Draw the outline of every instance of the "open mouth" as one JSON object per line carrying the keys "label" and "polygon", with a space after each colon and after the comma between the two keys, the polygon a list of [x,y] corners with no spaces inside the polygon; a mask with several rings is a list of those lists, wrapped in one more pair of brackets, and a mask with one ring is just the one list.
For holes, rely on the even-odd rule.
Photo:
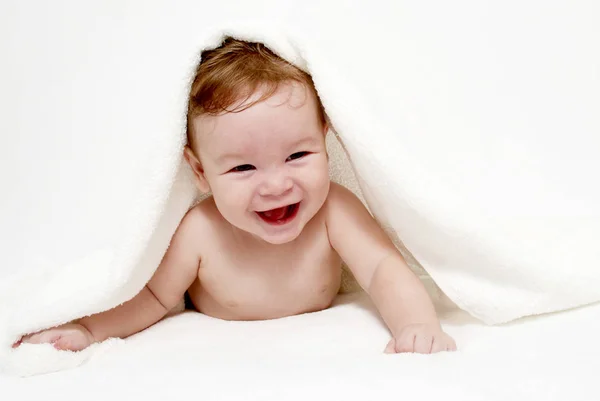
{"label": "open mouth", "polygon": [[295,218],[298,212],[300,203],[296,203],[273,209],[264,211],[256,212],[261,219],[269,224],[277,225],[281,225],[285,224],[289,222]]}

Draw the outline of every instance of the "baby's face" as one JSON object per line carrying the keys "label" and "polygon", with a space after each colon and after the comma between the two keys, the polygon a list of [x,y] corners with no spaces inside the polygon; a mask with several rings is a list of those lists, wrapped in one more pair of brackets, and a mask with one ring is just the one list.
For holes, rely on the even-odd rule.
{"label": "baby's face", "polygon": [[306,224],[319,210],[325,202],[329,189],[328,161],[325,144],[326,128],[319,121],[315,96],[301,85],[283,85],[272,97],[245,110],[214,116],[201,116],[194,121],[195,130],[201,134],[197,151],[204,170],[204,176],[213,194],[216,205],[223,217],[236,227],[273,244],[282,244],[293,240],[299,235]]}

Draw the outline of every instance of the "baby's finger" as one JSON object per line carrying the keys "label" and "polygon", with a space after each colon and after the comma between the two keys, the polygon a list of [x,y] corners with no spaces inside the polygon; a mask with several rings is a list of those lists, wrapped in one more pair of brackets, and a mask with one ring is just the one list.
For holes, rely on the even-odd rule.
{"label": "baby's finger", "polygon": [[398,353],[410,352],[414,352],[415,342],[415,336],[417,336],[413,333],[409,333],[409,334],[402,335],[399,339],[397,339],[395,343],[396,343],[395,351]]}
{"label": "baby's finger", "polygon": [[389,354],[395,353],[396,342],[394,338],[392,338],[388,343],[384,351],[384,353]]}
{"label": "baby's finger", "polygon": [[423,334],[416,336],[415,340],[414,351],[414,352],[418,353],[427,354],[431,353],[433,338],[433,336],[428,334]]}
{"label": "baby's finger", "polygon": [[431,353],[436,353],[444,351],[446,351],[446,344],[443,339],[438,336],[433,338],[432,346],[431,349]]}
{"label": "baby's finger", "polygon": [[457,346],[455,340],[450,337],[448,337],[446,343],[446,350],[449,351],[455,351],[457,350]]}
{"label": "baby's finger", "polygon": [[67,336],[62,336],[52,343],[55,349],[60,350],[75,350],[72,343],[71,339]]}
{"label": "baby's finger", "polygon": [[60,337],[61,333],[59,331],[51,330],[40,332],[23,338],[22,342],[36,344],[48,343],[52,343],[56,341]]}
{"label": "baby's finger", "polygon": [[42,333],[33,333],[35,334],[30,334],[22,337],[19,341],[20,345],[22,343],[40,343],[41,336],[39,335]]}

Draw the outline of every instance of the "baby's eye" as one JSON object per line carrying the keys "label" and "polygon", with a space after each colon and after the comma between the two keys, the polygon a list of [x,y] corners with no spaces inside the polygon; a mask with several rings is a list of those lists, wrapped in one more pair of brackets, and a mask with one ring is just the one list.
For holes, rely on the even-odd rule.
{"label": "baby's eye", "polygon": [[294,160],[299,159],[309,154],[309,152],[303,151],[301,152],[297,152],[289,156],[286,160],[287,161],[285,162]]}
{"label": "baby's eye", "polygon": [[247,164],[243,164],[245,165],[240,165],[235,167],[230,170],[230,172],[242,172],[249,171],[255,169],[255,167],[251,165]]}

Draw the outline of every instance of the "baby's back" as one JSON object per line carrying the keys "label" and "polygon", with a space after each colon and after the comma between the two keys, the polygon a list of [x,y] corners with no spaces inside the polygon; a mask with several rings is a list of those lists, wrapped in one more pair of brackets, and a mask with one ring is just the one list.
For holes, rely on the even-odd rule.
{"label": "baby's back", "polygon": [[272,245],[240,231],[227,222],[219,213],[211,197],[196,206],[195,213],[202,214],[203,229],[210,230],[210,235],[203,235],[202,242],[198,244],[200,257],[198,275],[188,292],[193,303],[198,310],[206,315],[229,320],[259,320],[276,318],[325,309],[331,304],[339,289],[341,277],[341,260],[330,244],[323,214],[319,212],[308,222],[299,237],[292,242],[280,245]]}

